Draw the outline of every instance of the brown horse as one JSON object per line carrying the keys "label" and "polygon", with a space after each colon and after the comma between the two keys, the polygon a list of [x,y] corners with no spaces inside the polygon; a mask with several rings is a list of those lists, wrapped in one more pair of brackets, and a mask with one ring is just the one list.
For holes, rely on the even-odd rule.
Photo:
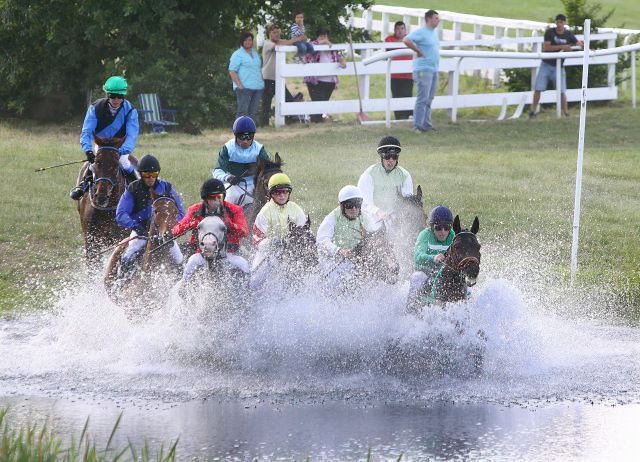
{"label": "brown horse", "polygon": [[278,173],[282,173],[282,167],[285,163],[277,152],[274,157],[274,161],[266,161],[262,158],[257,161],[254,182],[255,187],[253,195],[253,203],[249,205],[245,212],[245,216],[249,230],[251,231],[257,215],[262,208],[269,200],[268,193],[268,182],[272,175]]}
{"label": "brown horse", "polygon": [[[147,242],[145,248],[140,269],[137,273],[125,280],[118,280],[118,267],[122,256],[127,246],[129,239],[124,239],[113,252],[108,262],[104,280],[107,291],[115,302],[133,302],[142,298],[146,289],[150,288],[148,282],[150,276],[162,273],[160,277],[171,280],[164,286],[168,289],[175,280],[180,275],[169,252],[172,245],[169,241],[172,237],[170,231],[177,222],[179,213],[178,207],[174,199],[168,195],[158,195],[155,191],[150,190],[152,202],[152,216],[150,222]],[[153,284],[153,295],[158,299],[160,284]]]}
{"label": "brown horse", "polygon": [[[81,226],[85,242],[85,256],[91,269],[98,264],[101,251],[116,243],[125,236],[125,230],[118,226],[115,220],[115,213],[118,202],[125,189],[125,178],[119,167],[119,153],[118,148],[125,140],[121,138],[104,139],[96,138],[96,142],[99,146],[93,166],[93,181],[91,186],[77,203]],[[90,165],[86,161],[81,168],[78,179],[78,184],[84,178]]]}
{"label": "brown horse", "polygon": [[480,270],[480,250],[481,246],[477,239],[476,235],[479,230],[479,221],[477,215],[470,230],[461,228],[459,216],[456,216],[453,223],[453,228],[455,236],[447,251],[443,264],[438,268],[434,268],[434,272],[430,279],[430,283],[425,285],[422,290],[422,299],[429,303],[439,302],[443,303],[459,301],[467,299],[467,288],[475,284]]}

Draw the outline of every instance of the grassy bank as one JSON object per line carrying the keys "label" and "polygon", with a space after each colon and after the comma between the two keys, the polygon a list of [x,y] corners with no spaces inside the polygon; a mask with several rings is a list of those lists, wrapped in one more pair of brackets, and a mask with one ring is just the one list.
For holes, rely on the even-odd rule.
{"label": "grassy bank", "polygon": [[[573,214],[578,120],[577,111],[569,118],[557,121],[551,108],[534,120],[448,123],[444,110],[434,114],[439,133],[426,135],[414,134],[406,124],[391,129],[404,146],[401,162],[425,190],[427,210],[440,203],[448,204],[468,225],[476,214],[480,216],[484,255],[522,248],[530,258],[544,261],[550,271],[564,277],[568,274]],[[34,173],[35,168],[81,158],[78,140],[80,121],[67,126],[41,126],[0,122],[0,167],[4,175],[0,187],[3,203],[0,225],[0,309],[5,311],[38,304],[67,277],[81,267],[81,235],[75,204],[67,196],[78,174],[75,166]],[[640,282],[640,238],[638,234],[640,207],[637,191],[640,172],[637,148],[640,143],[640,132],[637,128],[638,112],[625,107],[591,105],[587,125],[580,244],[580,282],[587,284],[611,284],[624,294],[636,296]],[[293,126],[277,131],[271,128],[259,131],[258,138],[273,155],[277,150],[287,162],[286,169],[295,183],[293,199],[309,212],[315,229],[336,203],[337,192],[344,184],[355,183],[363,170],[376,160],[375,146],[388,129],[381,126],[361,127],[348,120],[310,127]],[[185,206],[195,202],[201,182],[209,176],[219,148],[229,137],[228,131],[209,131],[198,137],[174,133],[164,137],[141,135],[136,154],[153,152],[162,163],[162,173],[183,195]]]}

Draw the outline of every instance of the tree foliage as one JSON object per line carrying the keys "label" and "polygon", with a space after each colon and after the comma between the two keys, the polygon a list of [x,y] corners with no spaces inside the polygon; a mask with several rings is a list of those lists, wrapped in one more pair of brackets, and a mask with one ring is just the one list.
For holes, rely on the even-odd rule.
{"label": "tree foliage", "polygon": [[[345,29],[338,20],[348,6],[355,7],[355,3],[345,0],[326,0],[322,2],[282,0],[239,0],[234,2],[201,0],[35,0],[0,0],[0,95],[0,114],[59,120],[85,112],[89,94],[94,99],[102,94],[100,87],[109,75],[125,75],[130,85],[129,98],[135,103],[137,93],[152,92],[160,94],[165,105],[177,109],[182,127],[195,132],[200,126],[227,124],[233,117],[236,104],[227,70],[229,57],[238,45],[239,34],[244,29],[256,30],[257,25],[276,20],[287,31],[293,9],[305,10],[307,29],[312,34],[319,25],[329,27],[335,39],[344,39]],[[371,2],[361,2],[365,7]]]}

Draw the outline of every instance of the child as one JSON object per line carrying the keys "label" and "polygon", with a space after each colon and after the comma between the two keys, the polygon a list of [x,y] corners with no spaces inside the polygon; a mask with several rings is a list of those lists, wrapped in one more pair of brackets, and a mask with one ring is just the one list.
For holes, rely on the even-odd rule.
{"label": "child", "polygon": [[304,12],[299,10],[294,12],[294,22],[291,27],[291,39],[296,40],[294,44],[298,50],[297,54],[294,59],[294,63],[305,63],[304,58],[305,54],[314,52],[313,46],[308,42],[308,38],[305,31],[304,20]]}

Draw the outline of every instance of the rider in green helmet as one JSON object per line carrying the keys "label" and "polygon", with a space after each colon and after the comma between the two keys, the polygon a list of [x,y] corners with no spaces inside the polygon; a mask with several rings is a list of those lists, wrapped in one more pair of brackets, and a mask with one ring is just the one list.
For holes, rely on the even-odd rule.
{"label": "rider in green helmet", "polygon": [[[94,136],[101,138],[124,138],[124,142],[118,149],[120,156],[120,166],[125,173],[129,182],[135,181],[137,177],[134,167],[129,160],[129,156],[135,148],[139,132],[138,115],[137,111],[125,97],[128,87],[126,79],[121,76],[111,76],[106,81],[103,87],[107,97],[99,99],[90,105],[86,114],[80,138],[80,143],[89,163],[93,164],[95,157],[93,144]],[[92,165],[86,171],[85,178],[69,193],[72,199],[79,200],[88,188],[93,176]]]}

